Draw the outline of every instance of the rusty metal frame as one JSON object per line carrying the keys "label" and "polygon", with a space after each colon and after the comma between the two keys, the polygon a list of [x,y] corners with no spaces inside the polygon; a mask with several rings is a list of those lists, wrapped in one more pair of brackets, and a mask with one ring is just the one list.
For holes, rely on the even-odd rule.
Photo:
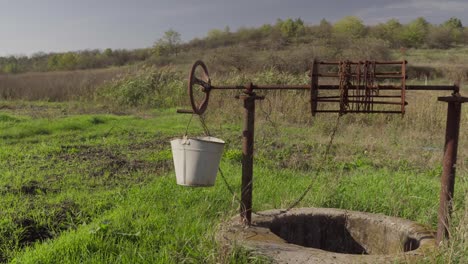
{"label": "rusty metal frame", "polygon": [[[244,114],[244,123],[242,137],[242,178],[240,215],[244,224],[250,225],[252,210],[253,172],[254,130],[255,118],[255,101],[264,99],[264,97],[256,95],[255,91],[270,90],[310,90],[311,113],[314,117],[318,113],[370,113],[405,114],[406,98],[406,91],[452,91],[452,96],[438,98],[439,101],[448,103],[447,119],[443,165],[443,172],[441,178],[440,204],[438,218],[437,242],[442,242],[449,234],[449,222],[452,209],[455,175],[461,114],[461,104],[468,102],[468,98],[460,95],[460,84],[442,86],[432,85],[406,85],[406,61],[360,61],[356,62],[346,61],[347,65],[357,65],[359,70],[347,73],[348,77],[358,79],[357,85],[348,85],[347,90],[354,91],[371,88],[380,91],[388,91],[399,92],[399,94],[384,95],[380,94],[368,94],[365,99],[358,93],[347,96],[347,102],[362,102],[362,100],[371,100],[371,104],[397,105],[401,107],[396,110],[355,109],[351,110],[335,109],[318,109],[318,103],[339,103],[342,98],[337,95],[319,96],[320,90],[337,91],[341,89],[340,85],[319,85],[319,77],[328,78],[339,78],[337,73],[319,73],[320,65],[342,66],[343,62],[330,62],[314,60],[310,73],[311,81],[310,85],[257,85],[250,83],[246,85],[228,86],[216,86],[211,84],[206,65],[201,61],[196,61],[190,72],[188,86],[192,110],[186,110],[180,109],[176,112],[202,115],[207,109],[210,92],[214,90],[243,90],[243,95],[235,97],[243,100]],[[361,78],[368,78],[365,68],[361,73],[361,65],[371,66],[373,71],[372,78],[401,79],[401,84],[397,86],[391,85],[375,85],[366,88],[360,83]],[[201,86],[201,91],[206,94],[200,105],[195,102],[193,94],[195,85]],[[374,72],[378,65],[396,66],[401,65],[400,71]],[[195,73],[197,67],[201,67],[204,75],[202,79],[196,78]],[[387,101],[391,98],[400,98],[400,101]],[[373,101],[377,98],[382,101]]]}

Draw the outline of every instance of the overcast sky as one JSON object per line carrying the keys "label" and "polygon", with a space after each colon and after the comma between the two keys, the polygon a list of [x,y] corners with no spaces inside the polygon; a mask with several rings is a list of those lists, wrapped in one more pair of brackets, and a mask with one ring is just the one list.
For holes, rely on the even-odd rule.
{"label": "overcast sky", "polygon": [[211,29],[229,26],[233,31],[243,26],[251,27],[275,22],[277,18],[302,18],[307,24],[316,24],[323,18],[334,22],[347,15],[359,16],[367,24],[375,24],[395,17],[404,23],[421,16],[433,23],[441,23],[453,16],[460,18],[464,25],[468,25],[468,0],[317,0],[108,0],[0,0],[0,56],[11,55],[29,55],[35,52],[70,51],[89,49],[120,48],[130,49],[148,47],[168,29],[173,29],[180,32],[184,41],[197,37],[203,37]]}

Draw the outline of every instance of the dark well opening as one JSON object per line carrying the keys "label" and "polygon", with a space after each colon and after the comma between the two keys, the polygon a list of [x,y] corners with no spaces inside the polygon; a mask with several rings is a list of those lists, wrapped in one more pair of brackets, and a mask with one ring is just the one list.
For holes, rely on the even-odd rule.
{"label": "dark well opening", "polygon": [[268,228],[275,234],[290,243],[306,247],[315,248],[338,253],[353,254],[384,254],[401,252],[413,250],[419,248],[419,241],[415,239],[410,238],[401,231],[387,226],[381,222],[374,222],[370,220],[361,218],[357,219],[356,218],[350,219],[344,215],[288,215],[276,218],[271,222],[259,224]]}
{"label": "dark well opening", "polygon": [[346,219],[343,217],[335,217],[319,215],[292,215],[283,217],[273,220],[269,228],[274,233],[285,240],[289,243],[340,253],[355,254],[367,254],[366,250],[356,241],[354,239],[346,228]]}

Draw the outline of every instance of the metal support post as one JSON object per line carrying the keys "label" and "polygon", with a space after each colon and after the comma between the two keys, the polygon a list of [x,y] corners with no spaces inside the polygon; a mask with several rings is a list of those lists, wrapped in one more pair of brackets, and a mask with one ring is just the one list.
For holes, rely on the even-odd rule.
{"label": "metal support post", "polygon": [[244,124],[242,136],[242,174],[241,197],[240,214],[242,222],[247,225],[251,225],[252,205],[253,177],[253,164],[254,142],[254,133],[255,111],[255,100],[261,100],[265,97],[258,96],[251,92],[247,94],[237,97],[243,100],[244,108]]}
{"label": "metal support post", "polygon": [[468,102],[468,98],[455,95],[448,97],[439,97],[438,100],[449,103],[448,104],[446,131],[443,164],[443,170],[441,180],[440,202],[438,214],[438,219],[437,242],[439,245],[444,239],[449,237],[449,221],[452,210],[454,190],[457,155],[458,143],[460,126],[461,112],[461,106],[463,102]]}

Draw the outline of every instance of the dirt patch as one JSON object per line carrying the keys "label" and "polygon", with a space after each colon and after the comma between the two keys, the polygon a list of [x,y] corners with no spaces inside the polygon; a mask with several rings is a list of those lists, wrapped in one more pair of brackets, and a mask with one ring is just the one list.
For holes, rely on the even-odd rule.
{"label": "dirt patch", "polygon": [[44,225],[38,224],[35,220],[28,218],[24,218],[16,221],[16,223],[22,231],[19,241],[20,246],[27,246],[33,244],[34,242],[41,241],[52,238],[53,237],[48,227]]}
{"label": "dirt patch", "polygon": [[147,141],[130,144],[128,147],[128,150],[133,151],[135,151],[149,149],[156,151],[164,149],[164,148],[169,146],[169,141],[170,143],[171,138],[160,138],[156,139]]}
{"label": "dirt patch", "polygon": [[[129,173],[140,171],[144,171],[150,173],[154,173],[164,171],[171,167],[170,161],[152,161],[132,159],[125,155],[118,149],[109,149],[87,146],[63,146],[62,151],[59,155],[59,159],[64,160],[69,162],[88,163],[91,165],[87,167],[89,177],[95,177],[118,178]],[[126,147],[126,151],[132,151],[146,149],[155,149],[155,147],[162,143],[162,141],[154,141],[135,144],[133,144]]]}
{"label": "dirt patch", "polygon": [[52,221],[53,225],[54,233],[59,233],[64,230],[73,229],[77,228],[77,224],[78,225],[86,221],[90,220],[90,216],[86,212],[82,211],[78,204],[71,200],[65,200],[57,204],[54,204],[46,206],[47,211],[51,212],[52,216]]}
{"label": "dirt patch", "polygon": [[46,194],[48,191],[48,189],[42,186],[41,185],[38,181],[35,181],[33,180],[22,185],[20,189],[20,192],[24,194],[31,195],[42,194]]}
{"label": "dirt patch", "polygon": [[[47,212],[48,220],[41,224],[29,216],[25,216],[12,221],[16,226],[15,230],[22,230],[18,238],[18,243],[20,247],[30,246],[36,242],[39,242],[56,237],[63,231],[77,228],[77,225],[89,220],[89,216],[81,210],[79,205],[73,201],[69,200],[65,200],[57,204],[49,204],[44,206],[44,208]],[[13,236],[7,239],[15,239]]]}
{"label": "dirt patch", "polygon": [[14,194],[35,195],[40,195],[50,193],[54,193],[58,192],[58,190],[43,186],[43,184],[37,181],[33,180],[25,183],[20,187],[18,188],[13,187],[10,185],[1,186],[0,189],[0,193],[3,194],[10,193]]}

